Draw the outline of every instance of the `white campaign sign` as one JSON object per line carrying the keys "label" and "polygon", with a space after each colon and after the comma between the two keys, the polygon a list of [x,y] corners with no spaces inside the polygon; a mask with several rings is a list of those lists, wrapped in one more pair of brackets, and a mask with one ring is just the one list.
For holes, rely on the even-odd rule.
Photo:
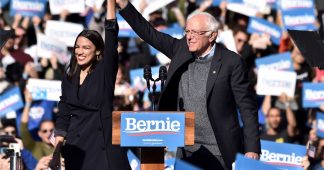
{"label": "white campaign sign", "polygon": [[228,49],[236,53],[237,53],[237,51],[234,38],[233,36],[233,32],[230,30],[226,30],[228,31],[224,31],[220,32],[219,30],[219,33],[217,37],[216,42],[219,42],[223,43],[226,47]]}
{"label": "white campaign sign", "polygon": [[83,26],[80,24],[71,23],[69,22],[57,21],[49,20],[51,21],[47,21],[46,25],[45,34],[50,37],[55,38],[66,43],[67,46],[72,47],[73,47],[77,36],[83,29]]}
{"label": "white campaign sign", "polygon": [[287,94],[288,96],[293,97],[295,92],[296,76],[297,76],[295,72],[287,71],[282,71],[266,69],[259,69],[258,71],[257,90],[257,94],[260,95],[269,95],[278,96],[282,94],[283,92]]}
{"label": "white campaign sign", "polygon": [[58,57],[63,56],[61,55],[67,56],[67,47],[64,42],[57,40],[54,38],[47,36],[43,34],[37,34],[37,56],[43,58],[50,58],[53,54],[57,56]]}
{"label": "white campaign sign", "polygon": [[63,10],[67,10],[71,13],[81,13],[85,11],[85,4],[84,0],[49,0],[49,5],[51,13],[51,14],[55,15],[60,14],[61,11]]}
{"label": "white campaign sign", "polygon": [[85,0],[85,4],[90,7],[94,7],[94,5],[97,9],[101,8],[102,4],[103,4],[104,0]]}
{"label": "white campaign sign", "polygon": [[61,95],[61,81],[53,80],[35,79],[29,79],[27,84],[26,86],[27,88],[31,93],[34,100],[43,100],[58,101],[61,99],[59,98]]}
{"label": "white campaign sign", "polygon": [[140,10],[140,3],[142,3],[142,1],[144,1],[148,4],[147,5],[144,9],[142,14],[144,18],[148,20],[149,14],[164,7],[175,0],[131,0],[133,1],[131,1],[134,6],[137,10]]}
{"label": "white campaign sign", "polygon": [[227,5],[227,9],[233,11],[250,17],[254,17],[259,12],[265,14],[269,13],[270,11],[270,10],[266,3],[268,3],[264,0],[243,0],[243,3],[228,3]]}

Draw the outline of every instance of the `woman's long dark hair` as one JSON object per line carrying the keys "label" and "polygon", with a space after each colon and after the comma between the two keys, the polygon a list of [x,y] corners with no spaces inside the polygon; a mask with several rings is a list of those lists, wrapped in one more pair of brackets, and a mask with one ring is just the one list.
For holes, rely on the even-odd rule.
{"label": "woman's long dark hair", "polygon": [[79,37],[84,37],[88,39],[94,44],[96,48],[95,51],[100,51],[100,52],[99,56],[95,57],[94,58],[91,62],[91,66],[89,71],[91,72],[95,67],[98,62],[99,61],[101,60],[104,54],[104,42],[102,37],[97,31],[93,30],[83,30],[77,37],[74,45],[70,61],[70,63],[67,69],[67,73],[68,79],[72,79],[72,78],[76,73],[80,66],[78,65],[77,60],[75,56],[75,49],[76,43]]}

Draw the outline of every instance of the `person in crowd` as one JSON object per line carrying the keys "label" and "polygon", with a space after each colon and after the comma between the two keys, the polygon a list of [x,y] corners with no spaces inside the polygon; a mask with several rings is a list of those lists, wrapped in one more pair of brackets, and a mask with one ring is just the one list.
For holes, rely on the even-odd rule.
{"label": "person in crowd", "polygon": [[54,129],[54,122],[50,120],[43,120],[40,124],[38,132],[38,136],[40,137],[41,141],[38,141],[34,140],[28,128],[29,116],[30,110],[32,103],[32,97],[30,92],[26,89],[24,93],[25,97],[25,103],[22,114],[21,118],[20,131],[21,137],[24,142],[24,147],[32,152],[33,156],[38,160],[43,156],[47,156],[53,153],[54,149],[54,148],[49,139],[50,136]]}
{"label": "person in crowd", "polygon": [[242,54],[244,45],[246,45],[249,39],[248,33],[246,31],[244,27],[238,26],[233,29],[233,34],[236,48],[237,52],[237,53],[241,55]]}
{"label": "person in crowd", "polygon": [[68,169],[90,169],[97,170],[106,169],[117,170],[121,169],[125,170],[130,169],[125,149],[112,145],[111,140],[112,134],[112,114],[114,89],[118,67],[117,39],[118,27],[115,11],[115,0],[107,0],[107,11],[105,25],[105,44],[99,32],[92,30],[84,30],[77,36],[74,47],[70,63],[62,81],[62,94],[59,104],[59,111],[57,114],[55,136],[56,147],[60,147],[60,145],[65,139],[65,143],[60,150],[65,161],[65,167]]}
{"label": "person in crowd", "polygon": [[285,93],[283,93],[280,97],[279,101],[280,100],[286,108],[282,109],[281,109],[275,106],[271,108],[271,96],[268,95],[264,98],[262,106],[262,111],[265,113],[267,126],[265,130],[261,133],[261,139],[266,140],[273,141],[281,143],[292,143],[297,133],[297,129],[296,128],[297,124],[295,116],[295,113],[293,112],[291,103]]}
{"label": "person in crowd", "polygon": [[[12,141],[8,141],[0,144],[0,147],[9,147],[10,143],[18,144],[18,145],[20,149],[20,154],[22,159],[21,164],[22,167],[27,170],[34,170],[36,166],[37,162],[37,161],[30,151],[24,148],[23,143],[23,142],[18,136],[15,124],[9,119],[2,119],[1,121],[3,126],[4,127],[0,128],[0,136],[3,135],[12,136],[13,138],[9,140],[13,140]],[[0,170],[2,170],[1,167]]]}
{"label": "person in crowd", "polygon": [[135,95],[137,91],[133,88],[131,86],[126,79],[125,68],[125,67],[119,64],[116,80],[115,87],[114,96],[115,94],[114,101],[114,110],[123,110],[127,111],[132,110],[133,107],[132,102],[134,99]]}
{"label": "person in crowd", "polygon": [[15,41],[15,37],[17,35],[15,35],[11,37],[10,37],[2,49],[1,48],[0,57],[1,61],[5,69],[6,69],[7,66],[16,62],[20,63],[23,67],[27,62],[32,62],[33,60],[31,56],[27,54],[21,49],[15,49],[14,47]]}
{"label": "person in crowd", "polygon": [[[159,110],[164,111],[174,111],[179,110],[191,111],[195,112],[195,146],[187,146],[178,150],[177,156],[182,159],[204,169],[230,169],[235,159],[236,152],[244,152],[246,156],[255,159],[259,159],[260,147],[256,98],[249,83],[245,66],[243,59],[235,53],[228,50],[221,45],[215,43],[219,24],[213,16],[207,13],[196,13],[188,17],[185,29],[185,36],[180,40],[157,31],[147,22],[128,0],[118,0],[118,4],[121,9],[119,12],[137,34],[142,39],[171,59],[170,66],[168,72],[168,79],[159,101]],[[238,105],[244,124],[243,131],[244,135],[242,134],[239,124],[236,109],[237,104]]]}

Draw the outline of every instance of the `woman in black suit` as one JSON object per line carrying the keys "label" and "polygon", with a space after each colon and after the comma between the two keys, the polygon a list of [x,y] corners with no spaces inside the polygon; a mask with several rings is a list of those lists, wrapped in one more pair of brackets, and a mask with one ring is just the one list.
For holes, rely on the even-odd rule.
{"label": "woman in black suit", "polygon": [[65,140],[61,153],[65,160],[65,165],[68,170],[72,169],[97,170],[107,169],[111,170],[116,169],[130,169],[125,150],[117,146],[113,146],[111,142],[112,122],[112,104],[114,92],[114,88],[118,66],[117,40],[118,28],[115,13],[115,4],[114,0],[108,0],[107,5],[108,10],[105,23],[105,43],[98,32],[91,30],[84,30],[77,36],[70,64],[62,82],[62,95],[59,104],[59,112],[57,115],[55,137],[56,145]]}

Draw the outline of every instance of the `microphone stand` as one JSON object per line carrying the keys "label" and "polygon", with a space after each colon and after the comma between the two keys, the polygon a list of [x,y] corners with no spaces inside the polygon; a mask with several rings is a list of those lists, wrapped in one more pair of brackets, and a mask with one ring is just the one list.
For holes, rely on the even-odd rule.
{"label": "microphone stand", "polygon": [[156,81],[159,81],[159,77],[158,79],[153,79],[152,94],[152,107],[153,109],[151,110],[156,111]]}
{"label": "microphone stand", "polygon": [[163,91],[164,87],[164,82],[166,79],[166,70],[165,66],[161,66],[159,72],[159,77],[157,79],[153,79],[152,77],[151,70],[149,66],[145,66],[144,71],[144,77],[147,83],[148,89],[150,93],[150,81],[153,81],[152,92],[152,111],[156,111],[156,82],[160,81],[161,79],[161,92]]}

